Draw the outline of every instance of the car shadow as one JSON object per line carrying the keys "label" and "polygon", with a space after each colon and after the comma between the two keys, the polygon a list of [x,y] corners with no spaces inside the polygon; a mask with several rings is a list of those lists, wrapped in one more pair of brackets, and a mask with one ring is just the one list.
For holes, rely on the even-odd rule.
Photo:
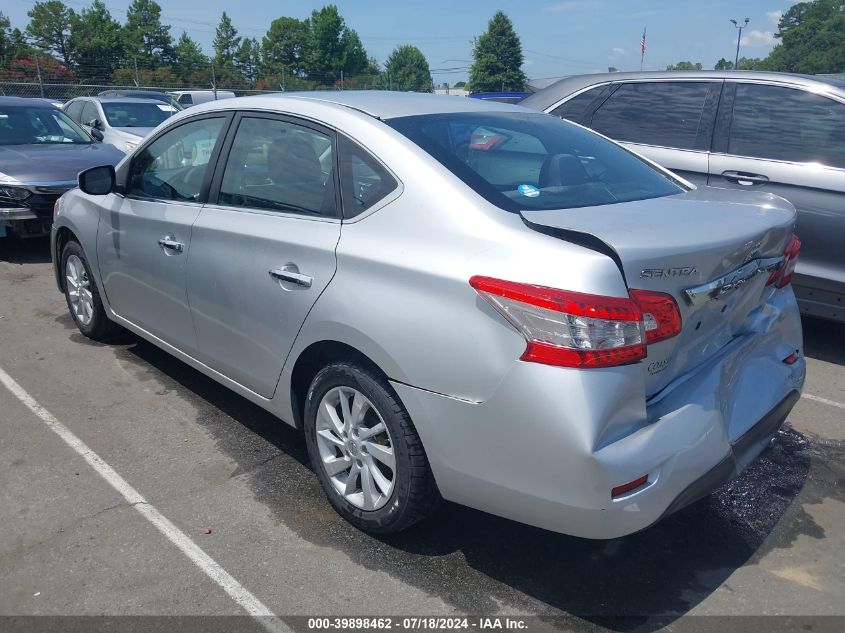
{"label": "car shadow", "polygon": [[48,237],[44,237],[20,239],[6,237],[0,239],[0,262],[4,261],[13,264],[28,264],[47,263],[51,262],[50,246]]}
{"label": "car shadow", "polygon": [[803,316],[802,321],[804,340],[804,353],[808,357],[827,362],[841,365],[845,365],[845,324],[827,320]]}
{"label": "car shadow", "polygon": [[[375,538],[351,527],[332,511],[310,469],[301,433],[150,344],[139,340],[118,351],[141,372],[152,373],[164,389],[175,390],[197,409],[197,422],[211,433],[220,449],[243,467],[254,496],[282,522],[312,544],[338,549],[363,567],[382,572],[436,596],[460,612],[485,615],[497,613],[505,604],[513,612],[538,614],[549,624],[579,630],[595,630],[596,625],[620,631],[656,631],[689,611],[724,584],[734,571],[775,548],[790,548],[797,537],[824,538],[824,531],[803,507],[831,496],[845,500],[834,469],[834,474],[808,478],[812,462],[823,461],[822,474],[844,461],[841,445],[813,445],[809,439],[785,425],[774,443],[742,476],[701,501],[639,533],[610,541],[593,541],[560,535],[445,502],[431,518],[399,535]],[[250,442],[237,429],[260,436],[280,451],[256,468]]]}

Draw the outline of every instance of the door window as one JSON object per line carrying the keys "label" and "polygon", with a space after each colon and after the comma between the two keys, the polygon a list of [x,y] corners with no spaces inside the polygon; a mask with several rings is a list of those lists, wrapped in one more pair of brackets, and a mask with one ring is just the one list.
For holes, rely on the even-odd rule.
{"label": "door window", "polygon": [[74,101],[67,106],[66,113],[72,120],[78,123],[82,120],[80,116],[82,111],[83,105],[83,101]]}
{"label": "door window", "polygon": [[228,158],[221,184],[218,202],[223,205],[284,212],[331,216],[336,216],[332,139],[322,132],[287,121],[255,117],[244,117],[239,124]]}
{"label": "door window", "polygon": [[577,95],[554,109],[551,113],[558,117],[579,123],[584,123],[583,118],[587,113],[593,103],[600,94],[608,90],[609,86],[598,86]]}
{"label": "door window", "polygon": [[160,200],[187,201],[198,201],[208,169],[208,165],[225,123],[225,118],[218,117],[192,121],[178,126],[166,132],[146,147],[133,159],[130,169],[127,194],[135,197]]}
{"label": "door window", "polygon": [[739,84],[737,88],[728,149],[728,153],[733,155],[798,162],[817,163],[845,169],[845,105],[823,96],[795,89],[758,84]]}
{"label": "door window", "polygon": [[696,142],[706,97],[710,86],[710,82],[644,82],[622,84],[593,115],[591,127],[615,140],[682,149],[708,149],[708,147],[698,147]]}
{"label": "door window", "polygon": [[94,103],[90,101],[86,101],[84,104],[81,116],[80,121],[83,125],[90,126],[93,120],[100,118],[99,117],[98,111]]}
{"label": "door window", "polygon": [[368,152],[346,137],[340,135],[338,144],[341,194],[343,207],[344,217],[354,217],[362,213],[384,198],[397,187],[397,182],[389,172]]}

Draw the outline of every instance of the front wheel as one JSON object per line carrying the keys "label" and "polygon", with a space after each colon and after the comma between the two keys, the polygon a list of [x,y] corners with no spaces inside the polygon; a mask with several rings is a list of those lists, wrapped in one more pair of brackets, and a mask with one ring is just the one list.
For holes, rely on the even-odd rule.
{"label": "front wheel", "polygon": [[66,301],[72,317],[81,333],[94,340],[101,341],[109,339],[120,330],[119,326],[108,319],[97,288],[90,271],[89,264],[82,248],[76,241],[69,241],[62,250],[61,268]]}
{"label": "front wheel", "polygon": [[304,425],[309,456],[322,486],[335,510],[349,522],[365,531],[384,534],[402,531],[426,517],[440,500],[424,449],[407,412],[387,382],[374,372],[354,363],[340,362],[327,366],[316,375],[306,396]]}

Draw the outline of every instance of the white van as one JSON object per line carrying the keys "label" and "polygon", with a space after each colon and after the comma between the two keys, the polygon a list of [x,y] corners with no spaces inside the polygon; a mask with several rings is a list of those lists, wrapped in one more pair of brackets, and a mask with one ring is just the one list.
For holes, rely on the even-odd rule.
{"label": "white van", "polygon": [[234,92],[225,90],[186,90],[184,91],[173,91],[168,93],[176,99],[182,106],[186,108],[194,105],[211,101],[235,97]]}

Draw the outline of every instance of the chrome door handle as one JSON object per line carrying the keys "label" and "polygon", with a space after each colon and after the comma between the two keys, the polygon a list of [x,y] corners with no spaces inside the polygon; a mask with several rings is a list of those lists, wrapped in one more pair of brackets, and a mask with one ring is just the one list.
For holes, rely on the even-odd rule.
{"label": "chrome door handle", "polygon": [[158,240],[158,244],[163,248],[175,252],[181,253],[184,248],[184,244],[175,240],[173,237],[169,236]]}
{"label": "chrome door handle", "polygon": [[763,184],[769,182],[769,178],[763,175],[751,173],[735,171],[726,171],[722,173],[723,178],[731,182],[746,186],[750,186],[756,184]]}
{"label": "chrome door handle", "polygon": [[269,271],[270,276],[277,280],[298,285],[304,288],[310,288],[313,281],[312,277],[300,273],[296,271],[285,268],[277,268]]}

